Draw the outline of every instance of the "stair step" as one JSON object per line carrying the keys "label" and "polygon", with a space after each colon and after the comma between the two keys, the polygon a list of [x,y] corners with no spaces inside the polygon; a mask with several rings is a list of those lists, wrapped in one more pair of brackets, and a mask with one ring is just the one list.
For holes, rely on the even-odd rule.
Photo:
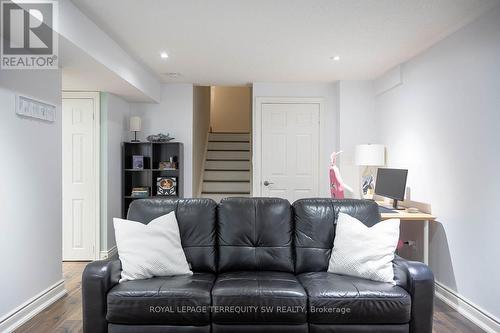
{"label": "stair step", "polygon": [[209,198],[219,203],[222,199],[230,197],[250,197],[250,194],[241,194],[223,193],[202,193],[201,196],[203,198]]}
{"label": "stair step", "polygon": [[251,186],[250,182],[251,178],[251,154],[250,133],[209,133],[209,140],[207,148],[204,177],[201,196],[204,198],[210,198],[218,202],[225,197],[243,196],[244,197],[250,196]]}
{"label": "stair step", "polygon": [[250,160],[250,152],[246,151],[207,151],[207,160]]}
{"label": "stair step", "polygon": [[249,161],[239,161],[224,160],[220,161],[206,161],[205,164],[205,170],[250,170],[251,166]]}
{"label": "stair step", "polygon": [[205,171],[204,174],[204,180],[207,181],[221,181],[219,180],[226,181],[250,181],[250,172],[248,171]]}
{"label": "stair step", "polygon": [[213,182],[203,182],[202,192],[207,193],[250,193],[250,182],[219,182],[215,181]]}
{"label": "stair step", "polygon": [[250,134],[248,133],[209,133],[209,141],[244,141],[249,142],[250,140]]}
{"label": "stair step", "polygon": [[250,149],[250,143],[248,142],[231,142],[227,141],[225,142],[208,142],[208,150],[230,150],[249,151]]}

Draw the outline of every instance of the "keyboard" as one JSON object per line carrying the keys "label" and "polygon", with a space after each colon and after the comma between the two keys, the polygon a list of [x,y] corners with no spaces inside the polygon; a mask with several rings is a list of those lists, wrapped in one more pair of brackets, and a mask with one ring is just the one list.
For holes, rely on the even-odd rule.
{"label": "keyboard", "polygon": [[379,213],[397,213],[397,211],[383,206],[379,206]]}

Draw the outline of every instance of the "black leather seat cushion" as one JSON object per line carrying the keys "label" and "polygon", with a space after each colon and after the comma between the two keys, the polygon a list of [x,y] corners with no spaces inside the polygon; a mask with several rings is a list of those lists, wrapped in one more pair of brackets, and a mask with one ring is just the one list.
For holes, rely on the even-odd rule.
{"label": "black leather seat cushion", "polygon": [[[246,271],[244,272],[230,272],[219,275],[212,290],[212,297],[214,308],[212,320],[216,323],[232,323],[241,324],[262,323],[285,324],[298,324],[307,322],[307,296],[304,289],[293,274],[282,272],[256,271]],[[224,307],[245,307],[249,312],[236,313],[229,308]],[[227,310],[229,312],[214,311],[218,309]],[[251,305],[258,309],[250,309]]]}
{"label": "black leather seat cushion", "polygon": [[276,198],[226,198],[221,201],[218,210],[218,227],[219,253],[218,272],[239,271],[246,270],[294,272],[293,252],[292,247],[293,229],[292,210],[288,200]]}
{"label": "black leather seat cushion", "polygon": [[211,290],[216,276],[210,273],[194,273],[192,276],[155,277],[150,279],[129,281],[118,284],[110,290],[107,296],[107,313],[106,318],[109,322],[117,324],[154,324],[163,325],[167,324],[176,325],[202,325],[210,323]]}
{"label": "black leather seat cushion", "polygon": [[410,322],[411,304],[411,297],[405,290],[398,286],[387,283],[379,282],[353,277],[324,272],[301,273],[298,278],[309,296],[309,322],[316,324],[402,324]]}

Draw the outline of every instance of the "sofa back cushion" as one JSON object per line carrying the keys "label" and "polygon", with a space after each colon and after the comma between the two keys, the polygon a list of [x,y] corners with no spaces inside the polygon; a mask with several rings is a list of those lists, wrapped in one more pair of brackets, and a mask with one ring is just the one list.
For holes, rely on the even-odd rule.
{"label": "sofa back cushion", "polygon": [[216,215],[217,205],[212,199],[158,199],[143,199],[133,201],[129,208],[127,219],[147,224],[154,219],[175,210],[176,217],[178,222],[182,245],[188,262],[194,272],[216,272]]}
{"label": "sofa back cushion", "polygon": [[327,271],[331,254],[332,244],[334,247],[335,228],[338,212],[342,212],[352,216],[359,220],[369,227],[380,221],[380,216],[376,202],[365,200],[354,200],[316,199],[303,199],[295,202],[293,205],[295,224],[295,233],[294,238],[296,265],[295,267],[296,273]]}
{"label": "sofa back cushion", "polygon": [[293,234],[293,223],[291,207],[287,200],[275,198],[226,198],[220,202],[218,210],[218,222],[219,272],[246,270],[259,270],[293,272],[294,268],[292,244]]}

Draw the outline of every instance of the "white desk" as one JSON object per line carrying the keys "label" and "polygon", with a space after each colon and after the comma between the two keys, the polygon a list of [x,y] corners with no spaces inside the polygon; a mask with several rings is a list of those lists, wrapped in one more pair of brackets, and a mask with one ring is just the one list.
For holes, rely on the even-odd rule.
{"label": "white desk", "polygon": [[[407,210],[400,210],[393,213],[381,213],[382,220],[386,220],[388,219],[395,218],[399,219],[404,222],[419,221],[423,221],[424,225],[423,232],[423,262],[428,265],[429,263],[429,234],[430,232],[429,223],[436,220],[436,217],[430,214],[424,213],[408,213]],[[376,202],[380,205],[389,208],[384,202]]]}

